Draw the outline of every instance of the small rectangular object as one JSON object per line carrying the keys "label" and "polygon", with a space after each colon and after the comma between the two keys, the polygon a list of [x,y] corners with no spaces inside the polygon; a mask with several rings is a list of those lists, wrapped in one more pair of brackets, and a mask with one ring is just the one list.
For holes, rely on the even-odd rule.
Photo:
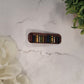
{"label": "small rectangular object", "polygon": [[43,41],[42,41],[44,44],[44,35],[43,37]]}
{"label": "small rectangular object", "polygon": [[37,34],[36,37],[36,43],[38,43],[38,39],[39,39]]}
{"label": "small rectangular object", "polygon": [[47,37],[47,43],[51,42],[50,41],[49,34]]}
{"label": "small rectangular object", "polygon": [[40,35],[38,36],[39,40],[39,44],[40,42]]}
{"label": "small rectangular object", "polygon": [[42,36],[40,36],[40,41],[42,44]]}
{"label": "small rectangular object", "polygon": [[53,34],[51,37],[51,41],[53,44]]}
{"label": "small rectangular object", "polygon": [[55,44],[55,37],[53,37],[53,41]]}
{"label": "small rectangular object", "polygon": [[60,41],[59,37],[57,36],[56,35],[55,40],[58,44]]}
{"label": "small rectangular object", "polygon": [[36,42],[36,36],[34,35],[32,35],[32,41],[33,43]]}
{"label": "small rectangular object", "polygon": [[36,32],[32,32],[28,34],[28,41],[31,43],[42,43],[47,44],[45,43],[50,44],[60,44],[61,42],[61,35],[56,33],[57,34],[53,33],[40,33]]}

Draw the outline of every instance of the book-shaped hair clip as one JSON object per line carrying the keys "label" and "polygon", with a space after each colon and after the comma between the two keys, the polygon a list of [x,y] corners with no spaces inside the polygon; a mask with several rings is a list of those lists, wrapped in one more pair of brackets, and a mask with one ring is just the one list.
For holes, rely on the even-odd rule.
{"label": "book-shaped hair clip", "polygon": [[50,33],[40,33],[36,32],[32,32],[28,34],[28,41],[31,43],[40,43],[47,44],[45,43],[50,44],[60,44],[61,42],[61,35],[60,34]]}

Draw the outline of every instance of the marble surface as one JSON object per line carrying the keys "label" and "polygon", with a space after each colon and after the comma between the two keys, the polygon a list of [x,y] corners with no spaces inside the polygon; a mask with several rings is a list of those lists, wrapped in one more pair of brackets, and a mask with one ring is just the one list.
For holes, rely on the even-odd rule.
{"label": "marble surface", "polygon": [[[75,30],[71,28],[72,24],[73,15],[66,15],[65,6],[64,2],[61,0],[4,0],[0,0],[0,35],[8,35],[12,37],[16,42],[19,49],[19,54],[18,58],[22,65],[24,71],[28,76],[30,80],[30,84],[72,84],[83,84],[84,82],[84,67],[83,69],[84,63],[84,40],[84,35],[80,35],[80,30]],[[61,44],[57,45],[46,45],[32,44],[28,43],[27,38],[27,34],[32,31],[49,32],[57,33],[61,34],[62,38],[62,40]]]}

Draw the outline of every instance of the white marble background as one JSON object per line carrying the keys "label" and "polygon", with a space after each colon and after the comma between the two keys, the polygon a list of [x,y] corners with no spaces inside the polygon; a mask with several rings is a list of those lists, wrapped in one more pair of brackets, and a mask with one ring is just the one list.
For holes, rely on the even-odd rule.
{"label": "white marble background", "polygon": [[[71,29],[73,16],[71,15],[65,15],[66,11],[65,10],[65,5],[63,1],[61,0],[0,0],[0,35],[8,35],[14,38],[18,46],[20,55],[18,57],[22,65],[25,72],[29,77],[30,81],[31,84],[83,84],[84,82],[84,70],[83,66],[84,56],[84,35],[80,35],[80,31],[78,30]],[[27,42],[27,33],[31,32],[32,31],[37,31],[44,32],[42,31],[48,32],[52,32],[61,34],[62,38],[62,40],[61,44],[57,45],[33,45]]]}

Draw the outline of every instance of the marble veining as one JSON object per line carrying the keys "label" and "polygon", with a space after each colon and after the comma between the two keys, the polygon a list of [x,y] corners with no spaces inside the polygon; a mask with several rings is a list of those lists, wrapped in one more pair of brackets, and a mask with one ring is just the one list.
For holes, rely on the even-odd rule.
{"label": "marble veining", "polygon": [[52,53],[47,52],[43,53],[45,52],[42,53],[41,51],[30,50],[26,52],[24,51],[20,58],[20,61],[22,61],[24,58],[25,56],[25,61],[23,63],[21,62],[23,67],[24,67],[24,71],[26,72],[30,72],[26,74],[30,75],[29,76],[32,82],[32,83],[36,84],[34,83],[39,84],[41,81],[41,84],[45,83],[44,84],[50,83],[51,84],[51,83],[55,84],[56,83],[60,84],[64,83],[62,84],[66,83],[71,84],[69,83],[73,84],[76,83],[78,84],[83,83],[83,79],[81,79],[84,73],[83,70],[84,69],[83,66],[84,63],[82,59],[81,61],[81,59],[74,56],[72,56],[68,54],[56,52]]}
{"label": "marble veining", "polygon": [[31,20],[28,16],[27,18],[25,18],[22,20],[17,22],[17,24],[21,24],[28,20],[31,21],[32,19]]}

